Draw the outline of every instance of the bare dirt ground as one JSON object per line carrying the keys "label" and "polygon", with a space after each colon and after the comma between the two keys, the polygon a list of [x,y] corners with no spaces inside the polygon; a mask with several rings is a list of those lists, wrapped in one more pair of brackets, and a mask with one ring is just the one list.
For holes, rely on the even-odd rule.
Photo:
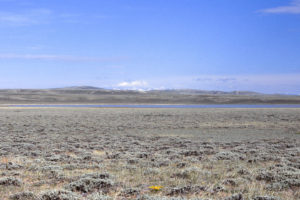
{"label": "bare dirt ground", "polygon": [[[229,200],[250,199],[259,200],[300,199],[300,109],[169,109],[111,108],[9,108],[1,107],[0,115],[0,199],[13,199],[17,200],[32,199],[50,200],[87,199],[95,200],[102,199],[178,200],[189,199],[225,199]],[[151,190],[149,186],[163,186]]]}

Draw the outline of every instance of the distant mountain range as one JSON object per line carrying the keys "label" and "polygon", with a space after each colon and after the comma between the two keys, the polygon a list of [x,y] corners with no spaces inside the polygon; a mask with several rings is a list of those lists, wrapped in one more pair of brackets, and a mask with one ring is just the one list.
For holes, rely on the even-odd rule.
{"label": "distant mountain range", "polygon": [[102,88],[91,86],[71,86],[69,87],[57,88],[53,88],[55,89],[70,90],[68,89],[73,90],[105,90]]}
{"label": "distant mountain range", "polygon": [[300,104],[300,96],[294,95],[264,94],[248,91],[234,91],[230,92],[218,91],[211,91],[187,89],[152,90],[143,91],[137,90],[129,90],[107,89],[90,86],[74,86],[70,87],[45,89],[4,89],[0,90],[0,104],[72,104],[76,103],[81,104]]}

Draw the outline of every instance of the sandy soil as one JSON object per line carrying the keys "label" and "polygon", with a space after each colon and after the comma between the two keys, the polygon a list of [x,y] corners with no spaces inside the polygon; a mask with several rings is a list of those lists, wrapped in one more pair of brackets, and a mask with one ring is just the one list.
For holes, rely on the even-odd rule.
{"label": "sandy soil", "polygon": [[[0,108],[0,199],[148,199],[225,199],[229,200],[240,199],[270,200],[275,199],[300,199],[300,109],[169,109],[102,108]],[[149,186],[162,186],[153,189]]]}

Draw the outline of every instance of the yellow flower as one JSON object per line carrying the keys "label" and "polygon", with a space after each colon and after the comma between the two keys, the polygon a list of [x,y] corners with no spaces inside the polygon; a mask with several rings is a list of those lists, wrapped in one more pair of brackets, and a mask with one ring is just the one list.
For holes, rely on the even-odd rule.
{"label": "yellow flower", "polygon": [[162,186],[150,186],[149,189],[152,189],[154,191],[158,191],[162,189],[164,187]]}

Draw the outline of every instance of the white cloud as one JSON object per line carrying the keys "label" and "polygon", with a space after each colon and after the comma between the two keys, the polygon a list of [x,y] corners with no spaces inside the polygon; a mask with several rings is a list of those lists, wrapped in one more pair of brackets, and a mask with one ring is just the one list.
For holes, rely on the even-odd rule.
{"label": "white cloud", "polygon": [[81,56],[65,55],[61,55],[41,54],[0,54],[0,59],[11,59],[15,60],[16,59],[35,60],[54,61],[68,61],[75,62],[73,61],[92,62],[113,62],[122,60],[127,58],[119,57],[104,58],[98,57],[89,57]]}
{"label": "white cloud", "polygon": [[117,85],[119,87],[134,88],[140,87],[144,87],[148,85],[149,84],[145,81],[133,81],[129,82],[122,82]]}
{"label": "white cloud", "polygon": [[278,14],[282,13],[293,14],[300,14],[300,0],[293,0],[290,4],[286,6],[282,6],[266,9],[262,10],[262,12],[267,13],[271,13]]}

